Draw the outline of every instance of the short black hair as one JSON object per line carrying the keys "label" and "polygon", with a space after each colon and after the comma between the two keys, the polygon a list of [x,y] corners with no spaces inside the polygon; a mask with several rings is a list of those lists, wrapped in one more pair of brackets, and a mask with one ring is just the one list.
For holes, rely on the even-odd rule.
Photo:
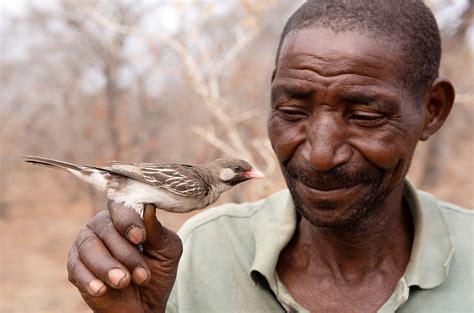
{"label": "short black hair", "polygon": [[356,31],[372,34],[377,38],[387,39],[391,41],[397,40],[400,44],[404,65],[400,70],[400,78],[407,88],[416,96],[422,96],[439,74],[439,69],[441,54],[441,40],[438,26],[431,10],[420,0],[308,0],[288,19],[281,35],[276,58],[276,67],[279,60],[281,47],[286,36],[292,31],[306,28],[319,27],[328,28],[335,32]]}

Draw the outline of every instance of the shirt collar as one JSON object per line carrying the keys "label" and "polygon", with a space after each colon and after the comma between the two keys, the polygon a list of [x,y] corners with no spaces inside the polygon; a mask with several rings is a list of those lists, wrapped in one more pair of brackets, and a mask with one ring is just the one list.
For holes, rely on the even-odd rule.
{"label": "shirt collar", "polygon": [[251,278],[257,283],[261,282],[259,278],[261,275],[273,290],[277,285],[275,271],[280,253],[291,239],[295,231],[297,222],[296,211],[290,194],[288,190],[284,190],[269,198],[266,207],[259,209],[260,214],[256,214],[252,227],[255,241],[255,256],[250,271]]}
{"label": "shirt collar", "polygon": [[[415,232],[411,256],[404,276],[409,287],[415,285],[425,289],[433,288],[441,284],[447,278],[451,259],[454,250],[448,230],[436,199],[429,194],[417,191],[409,181],[405,180],[404,198],[411,210],[413,218]],[[297,216],[291,196],[288,190],[284,190],[271,197],[261,212],[271,210],[265,214],[257,214],[252,225],[255,238],[255,256],[249,273],[256,283],[260,282],[259,276],[263,276],[272,289],[277,285],[275,271],[279,255],[282,250],[291,239],[295,231],[297,223]]]}
{"label": "shirt collar", "polygon": [[454,250],[450,234],[437,201],[432,195],[424,192],[417,192],[413,185],[406,179],[404,193],[404,198],[410,208],[412,213],[415,233],[413,242],[412,251],[405,275],[408,286],[417,286],[423,289],[429,289],[438,286],[444,282],[448,275],[451,260]]}

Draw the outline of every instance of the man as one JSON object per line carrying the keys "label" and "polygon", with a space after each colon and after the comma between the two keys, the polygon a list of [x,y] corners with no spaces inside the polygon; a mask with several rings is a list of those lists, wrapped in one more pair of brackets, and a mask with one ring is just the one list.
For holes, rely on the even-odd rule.
{"label": "man", "polygon": [[[272,102],[268,125],[269,136],[289,188],[256,203],[239,205],[231,204],[204,212],[189,221],[180,232],[181,239],[155,221],[153,208],[146,207],[144,222],[118,204],[109,203],[109,212],[100,213],[81,231],[70,253],[68,267],[70,280],[78,288],[87,304],[97,312],[374,312],[473,312],[473,213],[450,204],[439,202],[430,195],[416,190],[405,178],[417,141],[426,140],[440,128],[448,115],[454,100],[454,90],[450,82],[438,76],[440,49],[439,31],[431,12],[421,1],[409,0],[387,1],[362,0],[340,1],[313,0],[306,3],[289,19],[282,34],[272,81]],[[142,252],[135,247],[142,243]]]}

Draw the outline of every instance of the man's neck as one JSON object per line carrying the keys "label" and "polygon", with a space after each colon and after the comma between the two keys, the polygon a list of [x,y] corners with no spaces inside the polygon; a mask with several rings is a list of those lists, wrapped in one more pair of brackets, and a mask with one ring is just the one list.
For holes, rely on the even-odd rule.
{"label": "man's neck", "polygon": [[321,271],[325,271],[337,278],[349,281],[360,280],[369,273],[379,270],[383,272],[389,270],[403,273],[407,265],[410,256],[413,237],[413,230],[411,214],[408,207],[403,203],[402,196],[403,188],[392,193],[383,206],[364,219],[364,221],[351,228],[316,227],[310,224],[306,219],[302,218],[297,227],[294,237],[282,252],[280,259],[292,258],[292,266]]}
{"label": "man's neck", "polygon": [[[412,218],[408,206],[403,203],[402,196],[402,190],[396,193],[392,193],[387,202],[393,204],[383,206],[355,227],[348,229],[312,226],[304,217],[300,220],[293,238],[283,250],[280,255],[277,266],[277,271],[280,278],[298,302],[311,311],[328,311],[365,312],[374,311],[382,305],[392,293],[397,283],[405,271],[410,257],[413,235]],[[353,305],[355,300],[365,304],[356,310]]]}

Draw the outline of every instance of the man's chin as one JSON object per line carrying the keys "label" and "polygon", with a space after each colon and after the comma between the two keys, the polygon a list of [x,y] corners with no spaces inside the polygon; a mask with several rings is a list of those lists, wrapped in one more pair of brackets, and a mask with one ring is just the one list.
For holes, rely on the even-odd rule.
{"label": "man's chin", "polygon": [[355,224],[357,220],[356,216],[361,215],[360,212],[348,208],[344,208],[337,204],[336,202],[324,200],[318,201],[313,201],[309,206],[296,200],[295,201],[295,207],[299,215],[309,221],[313,226],[322,227],[327,227],[342,228],[349,227]]}
{"label": "man's chin", "polygon": [[337,188],[329,190],[323,190],[310,187],[297,180],[293,185],[294,192],[299,198],[308,202],[307,204],[314,206],[323,210],[332,210],[351,205],[355,201],[365,192],[367,192],[367,185],[357,184],[352,186]]}
{"label": "man's chin", "polygon": [[348,188],[344,190],[336,190],[331,192],[327,192],[316,190],[296,184],[289,189],[292,195],[297,212],[314,226],[321,227],[348,228],[356,227],[366,215],[380,204],[379,198],[380,193],[375,186],[356,186]]}

